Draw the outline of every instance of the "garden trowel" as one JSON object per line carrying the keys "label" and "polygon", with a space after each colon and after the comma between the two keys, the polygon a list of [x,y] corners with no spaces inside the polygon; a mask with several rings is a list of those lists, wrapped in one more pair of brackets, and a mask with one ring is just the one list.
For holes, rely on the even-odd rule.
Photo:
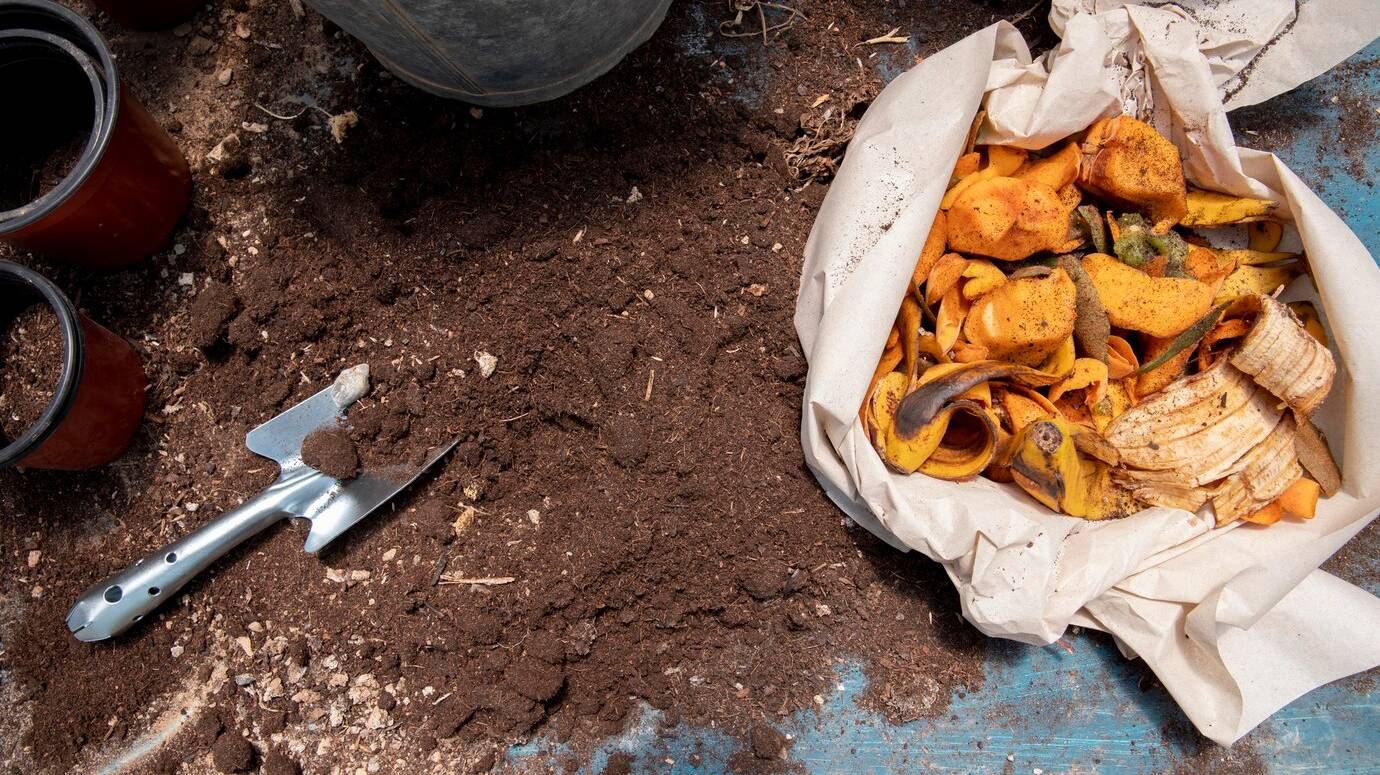
{"label": "garden trowel", "polygon": [[360,365],[342,372],[334,384],[249,432],[245,442],[250,451],[279,463],[281,473],[276,482],[246,502],[181,539],[143,557],[131,567],[86,589],[65,619],[75,637],[83,641],[99,641],[121,633],[177,593],[181,587],[227,552],[282,518],[305,518],[311,522],[304,549],[314,554],[401,491],[456,445],[454,441],[433,452],[420,466],[401,465],[369,470],[348,482],[335,479],[304,464],[301,454],[303,441],[314,431],[339,426],[348,407],[368,391],[368,365]]}

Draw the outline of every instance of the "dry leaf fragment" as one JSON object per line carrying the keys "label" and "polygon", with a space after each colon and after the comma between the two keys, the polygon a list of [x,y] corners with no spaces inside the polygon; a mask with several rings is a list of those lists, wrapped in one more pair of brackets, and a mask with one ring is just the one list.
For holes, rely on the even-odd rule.
{"label": "dry leaf fragment", "polygon": [[1319,484],[1324,496],[1331,497],[1341,490],[1342,480],[1341,472],[1322,433],[1310,419],[1296,416],[1297,431],[1295,437],[1295,450],[1301,465]]}

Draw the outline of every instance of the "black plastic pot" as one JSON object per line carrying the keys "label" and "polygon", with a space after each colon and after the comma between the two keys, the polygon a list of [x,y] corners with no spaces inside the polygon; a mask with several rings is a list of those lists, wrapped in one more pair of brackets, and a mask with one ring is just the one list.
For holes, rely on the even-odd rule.
{"label": "black plastic pot", "polygon": [[6,189],[25,193],[37,159],[46,159],[60,139],[87,131],[85,146],[60,182],[28,201],[10,201],[0,213],[0,240],[70,263],[99,268],[126,266],[142,260],[164,246],[190,201],[190,175],[185,159],[168,134],[120,84],[113,56],[95,28],[73,12],[49,0],[0,0],[0,99],[4,99],[4,113],[16,119],[0,122],[0,173],[10,181]]}
{"label": "black plastic pot", "polygon": [[0,317],[39,301],[48,305],[57,317],[63,342],[61,376],[49,405],[31,427],[0,450],[0,466],[72,470],[92,468],[115,460],[127,449],[141,421],[145,408],[147,382],[139,357],[130,344],[77,311],[66,295],[44,276],[10,261],[0,261]]}

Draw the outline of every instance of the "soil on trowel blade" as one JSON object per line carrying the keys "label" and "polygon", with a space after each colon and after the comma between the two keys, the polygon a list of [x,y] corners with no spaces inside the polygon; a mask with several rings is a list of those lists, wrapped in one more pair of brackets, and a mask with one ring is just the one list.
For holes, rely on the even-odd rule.
{"label": "soil on trowel blade", "polygon": [[40,302],[28,305],[13,315],[0,314],[0,447],[17,438],[38,420],[51,402],[61,378],[65,352],[59,319],[48,305]]}
{"label": "soil on trowel blade", "polygon": [[336,479],[345,480],[353,479],[359,471],[359,456],[348,431],[343,428],[327,428],[317,430],[308,435],[303,442],[301,452],[303,462],[308,466]]}
{"label": "soil on trowel blade", "polygon": [[[106,275],[39,263],[94,317],[137,345],[150,376],[149,413],[132,449],[114,466],[76,474],[0,471],[0,701],[0,760],[21,772],[91,771],[186,709],[188,719],[135,772],[214,772],[213,746],[249,741],[266,771],[506,772],[509,745],[534,737],[568,745],[569,761],[536,770],[586,766],[593,747],[637,723],[665,733],[679,724],[722,730],[739,740],[733,767],[766,772],[796,766],[772,730],[807,723],[855,665],[870,679],[862,703],[898,722],[946,714],[951,696],[979,686],[988,642],[960,620],[957,596],[939,565],[891,549],[847,521],[804,466],[798,435],[806,364],[791,322],[804,244],[855,121],[890,74],[996,20],[1028,11],[1029,1],[870,3],[821,0],[769,42],[719,33],[736,12],[718,0],[678,2],[654,39],[599,81],[556,103],[511,110],[481,109],[428,96],[387,75],[363,47],[307,8],[300,18],[291,3],[227,0],[173,32],[134,35],[109,26],[124,81],[171,133],[194,167],[194,206],[168,248],[143,267]],[[313,557],[302,552],[306,526],[287,521],[239,548],[124,636],[95,646],[74,641],[62,619],[81,589],[248,499],[276,480],[278,467],[244,448],[246,432],[320,390],[356,363],[371,365],[372,387],[347,416],[362,470],[425,458],[426,451],[458,437],[458,448],[410,490]],[[668,755],[653,745],[610,763],[610,772],[656,771]],[[325,117],[302,102],[360,118],[337,143]],[[898,26],[917,44],[861,46]],[[921,769],[925,753],[897,750],[898,766]],[[1021,22],[1028,35],[1044,23],[1039,12]]]}

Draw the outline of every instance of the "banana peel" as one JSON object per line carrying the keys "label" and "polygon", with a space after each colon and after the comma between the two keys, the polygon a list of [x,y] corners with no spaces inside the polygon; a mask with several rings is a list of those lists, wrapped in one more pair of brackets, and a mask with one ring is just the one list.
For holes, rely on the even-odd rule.
{"label": "banana peel", "polygon": [[1103,461],[1083,456],[1077,449],[1075,436],[1083,432],[1061,417],[1032,422],[1013,439],[1013,451],[1009,465],[1013,479],[1022,489],[1050,509],[1075,517],[1097,520],[1129,513],[1131,504],[1127,494],[1112,481],[1110,465]]}
{"label": "banana peel", "polygon": [[1311,301],[1294,301],[1287,304],[1288,308],[1295,314],[1306,330],[1316,340],[1324,346],[1328,346],[1328,338],[1317,308]]}
{"label": "banana peel", "polygon": [[1226,249],[1204,248],[1219,256],[1224,261],[1229,261],[1235,266],[1259,266],[1276,264],[1296,260],[1300,258],[1299,254],[1286,252],[1265,251],[1249,248]]}
{"label": "banana peel", "polygon": [[1284,231],[1282,224],[1276,221],[1255,221],[1247,224],[1248,248],[1253,251],[1267,252],[1275,250],[1282,240]]}
{"label": "banana peel", "polygon": [[871,427],[869,419],[869,409],[871,405],[871,400],[879,384],[885,376],[894,372],[896,368],[902,361],[903,356],[900,346],[887,348],[883,353],[875,370],[866,393],[864,401],[859,411],[865,427],[871,432]]}
{"label": "banana peel", "polygon": [[1150,505],[1182,509],[1194,513],[1206,504],[1213,492],[1210,488],[1187,483],[1174,471],[1144,471],[1136,469],[1119,468],[1114,471],[1113,478],[1137,499]]}
{"label": "banana peel", "polygon": [[1145,470],[1175,472],[1185,485],[1199,486],[1213,482],[1231,472],[1234,464],[1272,432],[1282,417],[1275,398],[1225,359],[1208,370],[1179,380],[1128,409],[1108,426],[1105,436],[1128,466]]}
{"label": "banana peel", "polygon": [[885,376],[874,392],[871,407],[874,429],[874,445],[885,462],[901,473],[921,472],[938,478],[961,481],[976,477],[992,462],[998,442],[997,428],[989,410],[991,395],[986,390],[986,372],[976,371],[966,364],[943,364],[928,369],[916,391],[906,394],[908,380],[898,371]]}
{"label": "banana peel", "polygon": [[1285,492],[1288,487],[1303,476],[1303,470],[1299,464],[1295,450],[1295,424],[1292,418],[1284,417],[1266,438],[1249,449],[1229,476],[1217,487],[1211,499],[1218,527],[1260,511]]}
{"label": "banana peel", "polygon": [[1331,352],[1308,332],[1304,326],[1284,304],[1270,296],[1258,294],[1242,301],[1242,307],[1253,307],[1258,310],[1254,324],[1239,346],[1228,358],[1233,366],[1252,376],[1256,382],[1300,415],[1307,417],[1320,405],[1330,392],[1336,373],[1336,364]]}
{"label": "banana peel", "polygon": [[1265,220],[1273,217],[1279,203],[1269,200],[1242,197],[1190,187],[1187,192],[1187,215],[1179,222],[1186,226],[1194,226],[1205,227],[1238,224]]}
{"label": "banana peel", "polygon": [[1271,295],[1279,288],[1286,286],[1303,273],[1304,267],[1301,262],[1296,261],[1272,266],[1260,266],[1244,265],[1240,266],[1228,276],[1218,291],[1214,300],[1214,304],[1256,294]]}

